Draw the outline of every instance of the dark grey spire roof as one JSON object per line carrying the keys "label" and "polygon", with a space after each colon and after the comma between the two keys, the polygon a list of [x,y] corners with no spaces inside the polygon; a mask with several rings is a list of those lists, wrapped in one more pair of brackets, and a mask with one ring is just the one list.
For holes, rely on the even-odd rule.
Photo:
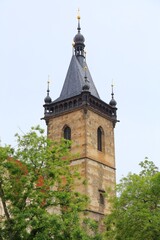
{"label": "dark grey spire roof", "polygon": [[99,95],[97,91],[93,81],[91,75],[87,66],[86,61],[85,50],[84,52],[85,45],[84,43],[85,39],[83,35],[81,33],[80,21],[80,17],[79,15],[77,16],[78,22],[78,29],[77,27],[78,33],[75,35],[74,40],[74,46],[73,44],[74,49],[74,53],[72,57],[68,71],[66,77],[61,93],[59,98],[54,101],[55,102],[63,100],[79,95],[85,89],[83,89],[85,84],[86,86],[85,79],[87,79],[89,88],[88,90],[91,94],[92,95],[99,99]]}
{"label": "dark grey spire roof", "polygon": [[[85,83],[85,73],[84,66],[87,66],[86,73],[90,88],[89,89],[90,93],[97,98],[100,98],[95,86],[88,68],[86,62],[85,64],[84,59],[80,59],[78,58],[84,58],[81,56],[78,57],[74,55],[73,54],[70,64],[65,80],[61,93],[59,98],[55,100],[55,102],[63,100],[68,98],[73,97],[80,94],[83,90],[82,89]],[[82,64],[82,60],[83,60],[83,66]]]}

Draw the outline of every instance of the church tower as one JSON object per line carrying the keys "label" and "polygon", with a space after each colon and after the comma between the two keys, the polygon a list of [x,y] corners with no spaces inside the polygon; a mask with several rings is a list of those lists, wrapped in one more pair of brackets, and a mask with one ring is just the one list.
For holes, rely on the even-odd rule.
{"label": "church tower", "polygon": [[117,121],[116,109],[116,102],[114,99],[113,87],[112,90],[112,97],[110,103],[108,104],[101,100],[93,81],[86,62],[85,49],[85,38],[81,33],[80,20],[80,16],[78,16],[78,31],[74,38],[74,43],[73,45],[74,51],[68,70],[61,93],[58,99],[52,101],[49,95],[49,87],[48,85],[47,95],[45,99],[44,110],[44,116],[47,126],[47,133],[49,138],[58,141],[63,138],[72,140],[71,153],[78,153],[75,159],[73,159],[71,164],[77,166],[82,178],[81,180],[86,180],[87,184],[82,184],[82,181],[76,183],[77,190],[85,194],[89,197],[90,201],[87,211],[90,217],[100,222],[104,215],[109,211],[109,207],[104,195],[109,187],[114,189],[115,183],[115,161],[114,138],[114,128]]}

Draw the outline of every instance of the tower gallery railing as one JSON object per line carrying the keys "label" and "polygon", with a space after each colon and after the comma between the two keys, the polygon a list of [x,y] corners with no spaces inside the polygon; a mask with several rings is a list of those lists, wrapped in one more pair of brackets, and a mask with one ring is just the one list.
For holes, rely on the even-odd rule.
{"label": "tower gallery railing", "polygon": [[98,99],[90,94],[91,93],[87,91],[86,93],[85,91],[80,94],[74,97],[69,98],[64,100],[58,101],[54,101],[50,103],[46,104],[44,104],[44,118],[46,118],[50,116],[53,116],[70,111],[83,106],[87,106],[104,114],[116,122],[117,120],[117,118],[116,114],[117,108],[115,107],[113,107],[99,99]]}

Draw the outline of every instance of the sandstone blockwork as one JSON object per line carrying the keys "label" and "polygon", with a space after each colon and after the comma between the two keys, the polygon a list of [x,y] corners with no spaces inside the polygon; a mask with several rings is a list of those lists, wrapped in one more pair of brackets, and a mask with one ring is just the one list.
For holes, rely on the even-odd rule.
{"label": "sandstone blockwork", "polygon": [[[48,137],[54,140],[58,141],[63,138],[64,134],[63,130],[66,125],[71,129],[71,139],[72,141],[71,152],[78,155],[73,159],[71,164],[76,166],[81,175],[81,181],[76,181],[76,189],[81,192],[86,194],[90,198],[90,203],[87,210],[90,217],[100,222],[103,217],[109,210],[109,205],[105,197],[105,195],[111,188],[114,195],[115,179],[115,168],[114,133],[114,129],[112,121],[101,114],[89,109],[86,112],[83,108],[79,109],[50,118],[48,122]],[[101,131],[101,150],[98,150],[98,127]],[[81,182],[85,179],[86,183],[84,186]]]}

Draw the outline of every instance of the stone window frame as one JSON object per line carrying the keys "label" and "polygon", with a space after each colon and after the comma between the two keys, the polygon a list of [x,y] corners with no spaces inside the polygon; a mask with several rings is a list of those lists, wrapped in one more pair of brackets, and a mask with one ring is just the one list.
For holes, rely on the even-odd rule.
{"label": "stone window frame", "polygon": [[99,201],[100,205],[104,206],[105,204],[105,195],[104,197],[105,191],[101,189],[99,189]]}
{"label": "stone window frame", "polygon": [[71,128],[67,125],[66,124],[63,128],[63,138],[67,140],[71,140]]}
{"label": "stone window frame", "polygon": [[104,144],[105,146],[104,139],[104,131],[102,127],[100,125],[97,129],[97,150],[103,152],[104,152]]}

